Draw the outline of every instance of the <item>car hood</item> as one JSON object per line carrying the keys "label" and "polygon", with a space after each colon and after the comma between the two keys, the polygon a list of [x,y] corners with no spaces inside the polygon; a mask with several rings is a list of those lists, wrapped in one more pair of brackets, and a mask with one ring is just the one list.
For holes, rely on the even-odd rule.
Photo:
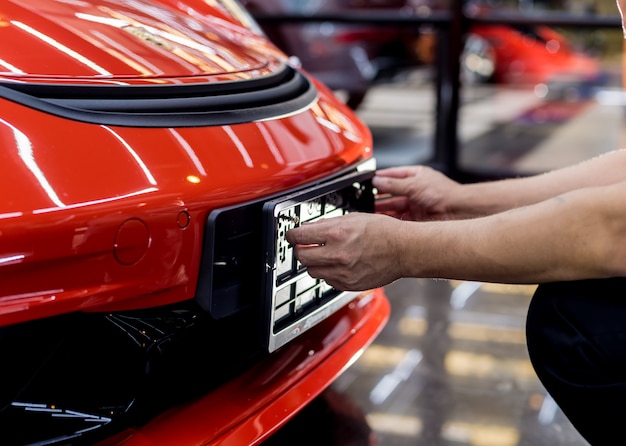
{"label": "car hood", "polygon": [[[194,297],[206,226],[211,211],[266,200],[354,169],[355,164],[372,156],[371,134],[365,125],[324,86],[284,61],[284,55],[260,34],[240,24],[217,0],[0,0],[0,137],[0,318],[0,325],[78,310],[106,311],[169,304]],[[260,215],[253,218],[260,229]]]}
{"label": "car hood", "polygon": [[242,25],[217,1],[82,0],[78,1],[52,0],[4,0],[0,6],[0,42],[20,42],[12,47],[4,45],[0,62],[0,80],[24,82],[35,81],[39,82],[138,83],[146,82],[173,83],[206,81],[205,77],[219,80],[221,75],[227,79],[253,77],[258,70],[266,70],[269,63],[268,57],[284,58],[281,53],[258,34]]}

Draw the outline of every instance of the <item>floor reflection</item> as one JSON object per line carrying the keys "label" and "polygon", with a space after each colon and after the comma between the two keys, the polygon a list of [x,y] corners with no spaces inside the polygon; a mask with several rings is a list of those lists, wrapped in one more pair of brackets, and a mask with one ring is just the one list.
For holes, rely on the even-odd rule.
{"label": "floor reflection", "polygon": [[421,341],[421,350],[424,358],[421,366],[423,376],[422,388],[419,397],[416,401],[418,408],[418,415],[422,421],[422,428],[416,444],[437,446],[443,444],[445,424],[449,417],[452,406],[450,380],[446,368],[446,353],[451,349],[451,339],[449,334],[450,318],[450,300],[440,296],[449,296],[450,290],[448,281],[427,281],[424,285],[425,316],[426,324],[425,331]]}
{"label": "floor reflection", "polygon": [[375,445],[388,446],[420,445],[427,446],[517,446],[581,446],[586,445],[545,391],[530,365],[525,345],[524,328],[526,309],[535,287],[529,286],[512,286],[424,279],[404,279],[389,286],[386,290],[392,304],[392,313],[389,323],[376,341],[335,384],[332,390],[350,398],[363,413],[376,437]]}

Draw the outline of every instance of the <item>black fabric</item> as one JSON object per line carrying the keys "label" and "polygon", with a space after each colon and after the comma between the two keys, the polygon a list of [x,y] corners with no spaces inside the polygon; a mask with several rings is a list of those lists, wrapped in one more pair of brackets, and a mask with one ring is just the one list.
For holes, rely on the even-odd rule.
{"label": "black fabric", "polygon": [[539,286],[530,304],[526,325],[528,347],[531,361],[539,378],[559,406],[577,429],[592,446],[626,444],[626,278],[614,278],[545,284]]}

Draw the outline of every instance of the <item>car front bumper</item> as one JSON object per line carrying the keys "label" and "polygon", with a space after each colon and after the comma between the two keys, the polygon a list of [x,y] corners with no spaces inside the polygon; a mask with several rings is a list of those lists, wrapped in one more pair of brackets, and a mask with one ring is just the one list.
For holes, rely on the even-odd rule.
{"label": "car front bumper", "polygon": [[390,307],[382,288],[362,294],[345,307],[326,320],[222,386],[204,396],[163,413],[143,426],[129,429],[111,439],[101,442],[99,446],[122,445],[126,446],[191,445],[252,445],[261,443],[268,438],[325,389],[347,368],[354,362],[379,333],[389,317]]}

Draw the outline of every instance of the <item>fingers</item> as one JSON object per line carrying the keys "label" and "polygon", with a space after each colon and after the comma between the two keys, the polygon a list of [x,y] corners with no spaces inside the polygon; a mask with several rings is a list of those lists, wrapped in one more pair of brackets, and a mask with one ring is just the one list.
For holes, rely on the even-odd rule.
{"label": "fingers", "polygon": [[315,268],[329,267],[335,265],[336,262],[326,246],[312,245],[308,246],[302,245],[297,245],[294,249],[294,253],[299,262],[306,266],[311,276],[317,278],[327,277],[320,274],[316,275],[311,271],[315,272]]}
{"label": "fingers", "polygon": [[414,181],[414,177],[418,174],[419,166],[413,167],[401,167],[382,170],[377,172],[372,181],[373,186],[377,188],[379,193],[397,195],[406,195]]}
{"label": "fingers", "polygon": [[331,218],[291,229],[286,234],[287,239],[294,247],[294,254],[301,264],[305,266],[312,277],[322,279],[335,288],[345,290],[362,290],[378,286],[382,283],[389,283],[390,274],[379,275],[379,272],[385,270],[385,259],[389,259],[389,240],[383,235],[391,232],[388,226],[397,220],[380,215],[354,212],[343,216]]}
{"label": "fingers", "polygon": [[337,252],[342,244],[347,242],[351,224],[347,222],[351,219],[357,217],[357,213],[320,220],[313,223],[306,223],[300,226],[287,231],[286,236],[287,241],[294,246],[294,252],[297,259],[308,268],[311,267],[328,266],[336,264],[338,260]]}
{"label": "fingers", "polygon": [[326,239],[325,220],[321,220],[314,223],[306,223],[299,227],[294,228],[286,232],[286,238],[289,243],[293,245],[326,245]]}
{"label": "fingers", "polygon": [[377,170],[376,176],[381,177],[404,178],[415,175],[420,166],[400,166],[398,167],[394,167],[383,169]]}
{"label": "fingers", "polygon": [[408,197],[414,182],[414,178],[420,170],[421,166],[402,166],[383,169],[378,171],[373,179],[373,186],[378,189],[378,196],[375,204],[376,212],[397,218],[403,219],[409,209],[410,203]]}
{"label": "fingers", "polygon": [[322,279],[329,285],[337,290],[350,291],[362,291],[373,287],[359,282],[350,282],[350,281],[337,276],[335,267],[331,266],[324,266],[322,267],[308,267],[307,269],[310,276],[314,278]]}
{"label": "fingers", "polygon": [[326,266],[332,264],[332,256],[329,255],[326,246],[328,235],[328,227],[327,220],[321,220],[313,223],[306,223],[300,226],[287,231],[286,236],[287,241],[294,246],[294,254],[299,261],[308,268],[319,266]]}

